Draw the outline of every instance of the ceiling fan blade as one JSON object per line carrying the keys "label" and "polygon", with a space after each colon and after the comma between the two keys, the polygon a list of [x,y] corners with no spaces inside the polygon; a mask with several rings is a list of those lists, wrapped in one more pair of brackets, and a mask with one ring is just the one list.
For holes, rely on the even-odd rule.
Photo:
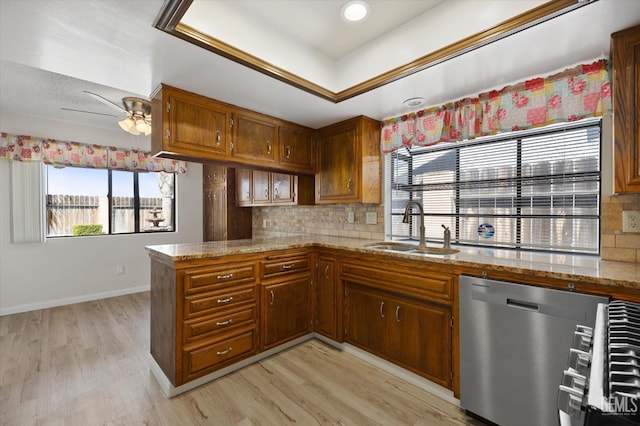
{"label": "ceiling fan blade", "polygon": [[104,104],[117,109],[121,112],[127,112],[124,108],[124,107],[113,102],[109,100],[102,96],[92,92],[86,91],[83,92],[86,93],[94,98],[100,102],[104,103]]}
{"label": "ceiling fan blade", "polygon": [[98,115],[107,116],[116,118],[120,118],[117,116],[112,114],[108,114],[96,112],[81,110],[63,107],[59,108],[62,110],[69,111],[84,113]]}

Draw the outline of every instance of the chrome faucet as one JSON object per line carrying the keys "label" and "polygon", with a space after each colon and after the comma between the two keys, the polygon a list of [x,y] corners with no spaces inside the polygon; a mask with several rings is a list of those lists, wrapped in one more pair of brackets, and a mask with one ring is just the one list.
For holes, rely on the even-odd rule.
{"label": "chrome faucet", "polygon": [[404,216],[402,222],[409,224],[409,211],[411,210],[411,206],[415,205],[419,208],[420,214],[420,242],[418,247],[426,247],[425,236],[424,215],[424,211],[423,207],[421,203],[417,201],[412,200],[408,202],[405,208]]}

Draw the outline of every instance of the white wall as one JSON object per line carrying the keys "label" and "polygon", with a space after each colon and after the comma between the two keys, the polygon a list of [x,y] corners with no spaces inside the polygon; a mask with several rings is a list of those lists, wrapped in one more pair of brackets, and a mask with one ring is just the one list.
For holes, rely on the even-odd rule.
{"label": "white wall", "polygon": [[[177,177],[176,192],[176,233],[101,236],[48,239],[45,243],[11,244],[10,165],[9,161],[0,161],[0,315],[31,310],[129,293],[148,289],[150,281],[149,259],[144,247],[148,245],[202,241],[202,168],[200,164],[189,163],[188,173]],[[95,128],[57,121],[16,115],[2,111],[0,115],[0,131],[15,134],[22,134],[64,140],[149,150],[151,138],[131,136],[118,129],[114,120],[114,130]],[[125,274],[116,275],[116,267],[125,266]]]}

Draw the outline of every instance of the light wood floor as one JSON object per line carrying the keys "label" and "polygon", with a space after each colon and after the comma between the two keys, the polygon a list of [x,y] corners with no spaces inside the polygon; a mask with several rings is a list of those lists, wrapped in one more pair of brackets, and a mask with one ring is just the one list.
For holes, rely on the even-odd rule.
{"label": "light wood floor", "polygon": [[165,397],[149,370],[149,293],[141,293],[91,302],[0,317],[0,421],[2,425],[95,425],[108,424],[131,425],[280,425],[284,424],[403,425],[475,425],[480,423],[466,416],[460,409],[358,359],[315,340],[310,341],[172,399]]}

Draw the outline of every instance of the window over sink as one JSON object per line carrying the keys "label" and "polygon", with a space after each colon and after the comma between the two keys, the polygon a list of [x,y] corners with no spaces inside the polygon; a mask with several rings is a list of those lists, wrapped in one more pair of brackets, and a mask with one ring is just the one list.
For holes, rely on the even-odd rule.
{"label": "window over sink", "polygon": [[443,225],[451,229],[451,243],[464,245],[591,254],[599,254],[601,119],[591,119],[573,123],[563,123],[533,130],[508,133],[464,142],[442,143],[428,147],[402,148],[385,156],[386,218],[386,235],[392,240],[419,240],[419,211],[414,210],[408,223],[402,223],[405,206],[411,200],[419,201],[424,205],[427,242],[443,242]]}

